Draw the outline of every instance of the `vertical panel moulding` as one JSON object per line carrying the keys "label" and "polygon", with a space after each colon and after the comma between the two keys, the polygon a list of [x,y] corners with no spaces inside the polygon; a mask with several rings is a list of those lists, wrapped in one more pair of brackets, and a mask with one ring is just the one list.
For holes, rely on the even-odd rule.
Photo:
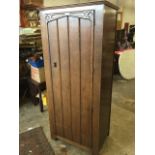
{"label": "vertical panel moulding", "polygon": [[70,118],[71,124],[71,139],[73,139],[72,124],[72,105],[71,98],[72,94],[71,91],[72,93],[71,80],[71,67],[70,52],[70,29],[69,22],[69,18],[67,15],[67,27],[68,41],[68,52],[69,66],[69,79],[70,91],[69,89],[70,97],[70,110],[71,108],[70,112],[70,116],[71,120]]}
{"label": "vertical panel moulding", "polygon": [[57,35],[58,39],[57,40],[58,44],[58,48],[59,62],[59,69],[60,67],[59,71],[60,81],[60,86],[61,100],[62,114],[62,123],[63,137],[64,135],[64,119],[63,106],[62,90],[62,81],[61,68],[61,61],[60,56],[61,58],[60,51],[60,44],[59,33],[59,29],[58,18],[56,21]]}
{"label": "vertical panel moulding", "polygon": [[[90,24],[92,24],[91,28],[92,26],[91,33],[91,62],[92,60],[91,64],[92,62],[91,66],[91,70],[92,68],[91,72],[92,76],[91,87],[92,92],[91,90],[92,95],[91,100],[91,148],[93,145],[93,139],[92,141],[93,137],[93,99],[94,93],[93,92],[94,88],[93,90],[94,76],[94,25],[95,27],[94,17],[92,19],[92,23]],[[94,16],[94,14],[92,15]]]}
{"label": "vertical panel moulding", "polygon": [[82,111],[81,106],[81,90],[82,92],[81,87],[81,20],[82,19],[78,18],[79,30],[79,59],[80,63],[79,61],[80,76],[79,79],[80,77],[80,144],[82,144],[82,140],[81,133],[82,133],[81,130],[82,132],[81,125],[81,118],[82,120],[81,113],[81,109]]}

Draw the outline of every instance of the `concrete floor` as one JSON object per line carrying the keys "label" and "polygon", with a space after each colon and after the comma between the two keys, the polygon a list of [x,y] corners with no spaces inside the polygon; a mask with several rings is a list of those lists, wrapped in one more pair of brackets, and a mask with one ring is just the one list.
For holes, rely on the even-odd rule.
{"label": "concrete floor", "polygon": [[[134,144],[135,139],[134,141],[135,134],[134,136],[135,120],[134,107],[135,103],[134,101],[135,95],[134,80],[127,81],[122,79],[118,76],[114,76],[113,86],[112,101],[111,122],[111,127],[110,134],[105,143],[102,150],[101,151],[101,155],[134,155],[134,149],[135,151]],[[56,153],[56,155],[62,155],[60,151],[60,144],[64,144],[64,143],[58,140],[58,141],[51,140],[50,135],[49,123],[48,118],[48,113],[46,108],[45,112],[41,113],[39,110],[39,106],[34,106],[30,101],[26,101],[21,107],[20,105],[20,132],[24,132],[25,131],[29,128],[33,128],[38,126],[42,126],[47,137],[51,145]],[[66,155],[89,155],[89,153],[76,147],[66,144],[65,145],[67,146],[68,154]]]}

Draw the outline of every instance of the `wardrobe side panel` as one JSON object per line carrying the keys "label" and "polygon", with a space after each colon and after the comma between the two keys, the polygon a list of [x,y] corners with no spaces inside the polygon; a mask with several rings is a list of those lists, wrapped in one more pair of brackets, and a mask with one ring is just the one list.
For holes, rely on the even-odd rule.
{"label": "wardrobe side panel", "polygon": [[112,94],[112,90],[113,72],[113,57],[115,42],[116,21],[116,10],[113,9],[109,7],[105,6],[104,20],[103,29],[103,47],[102,62],[102,66],[101,85],[101,92],[100,115],[100,148],[101,148],[103,143],[104,143],[105,138],[107,137],[109,133],[110,123],[111,103]]}

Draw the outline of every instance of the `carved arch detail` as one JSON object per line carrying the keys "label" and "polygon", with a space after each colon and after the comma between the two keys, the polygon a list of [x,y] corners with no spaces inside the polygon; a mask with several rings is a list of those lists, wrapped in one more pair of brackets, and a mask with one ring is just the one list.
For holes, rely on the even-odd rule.
{"label": "carved arch detail", "polygon": [[93,22],[94,20],[94,14],[95,16],[94,10],[84,10],[86,11],[75,12],[71,12],[57,13],[50,13],[45,15],[45,19],[47,23],[51,22],[52,21],[57,20],[61,18],[68,17],[79,18],[89,20]]}

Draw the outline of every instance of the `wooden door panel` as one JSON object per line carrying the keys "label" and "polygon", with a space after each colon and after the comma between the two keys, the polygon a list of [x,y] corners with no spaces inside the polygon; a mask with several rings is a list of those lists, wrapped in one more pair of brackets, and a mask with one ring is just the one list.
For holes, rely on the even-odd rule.
{"label": "wooden door panel", "polygon": [[71,99],[70,92],[71,94],[70,87],[70,83],[71,79],[70,74],[70,59],[69,42],[69,26],[68,17],[63,17],[65,18],[60,18],[58,21],[59,36],[60,52],[61,71],[62,85],[62,99],[63,109],[64,129],[64,136],[67,138],[72,139],[72,133],[71,120],[72,116],[71,111]]}
{"label": "wooden door panel", "polygon": [[93,31],[94,27],[93,14],[93,10],[85,12],[79,12],[56,14],[48,24],[50,45],[51,61],[52,70],[53,88],[54,101],[56,117],[56,127],[58,135],[62,136],[82,144],[90,148],[92,144],[92,97],[93,75],[93,47],[94,43],[93,39]]}
{"label": "wooden door panel", "polygon": [[91,45],[93,44],[91,39],[92,23],[88,20],[81,19],[80,25],[81,33],[81,130],[82,140],[82,144],[87,146],[91,146],[91,126],[92,124],[91,115],[92,95],[92,66]]}
{"label": "wooden door panel", "polygon": [[[49,44],[51,60],[52,76],[53,89],[54,103],[57,103],[53,105],[55,106],[54,107],[55,113],[55,117],[56,133],[60,135],[61,136],[63,136],[63,115],[61,91],[61,84],[60,67],[61,67],[60,64],[59,46],[59,42],[57,26],[57,21],[53,21],[48,24],[49,38]],[[55,68],[53,65],[54,65],[54,63],[56,63],[55,66],[56,64]]]}
{"label": "wooden door panel", "polygon": [[80,101],[81,93],[80,88],[81,90],[81,85],[80,81],[81,77],[80,70],[81,66],[80,61],[81,57],[80,44],[80,31],[79,26],[80,20],[77,18],[70,17],[69,20],[69,30],[70,54],[70,64],[71,82],[71,94],[72,112],[72,124],[73,140],[79,143],[81,142],[81,125],[80,120],[81,122],[81,115],[80,111],[81,107]]}

